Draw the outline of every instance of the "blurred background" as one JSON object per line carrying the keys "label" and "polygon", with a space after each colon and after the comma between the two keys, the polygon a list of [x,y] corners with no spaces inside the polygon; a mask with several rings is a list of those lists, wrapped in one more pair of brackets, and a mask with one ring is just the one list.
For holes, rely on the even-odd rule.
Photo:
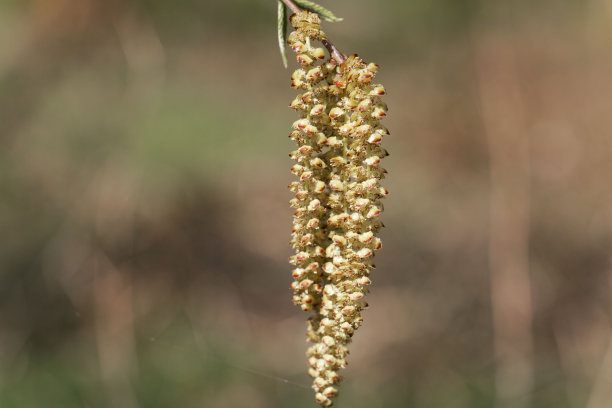
{"label": "blurred background", "polygon": [[[296,94],[289,86],[294,59],[286,71],[276,48],[276,1],[144,0],[0,0],[0,408],[315,407],[305,360],[305,314],[291,304],[289,246],[292,213],[288,205],[292,142],[286,137],[297,115],[287,106]],[[387,189],[383,250],[378,253],[364,326],[356,334],[337,406],[378,408],[609,407],[612,400],[612,183],[612,3],[602,0],[487,1],[483,0],[321,1],[345,21],[323,26],[338,48],[382,65],[377,78],[388,90]]]}

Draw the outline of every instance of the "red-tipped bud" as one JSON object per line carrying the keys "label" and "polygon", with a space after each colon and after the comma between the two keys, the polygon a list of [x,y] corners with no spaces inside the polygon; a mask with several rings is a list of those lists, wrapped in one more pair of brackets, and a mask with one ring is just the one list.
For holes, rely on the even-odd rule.
{"label": "red-tipped bud", "polygon": [[378,133],[373,133],[368,139],[368,143],[374,144],[378,144],[382,142],[382,135],[381,135]]}
{"label": "red-tipped bud", "polygon": [[325,50],[322,48],[315,48],[310,51],[310,54],[313,58],[318,59],[324,59],[326,54],[325,55]]}
{"label": "red-tipped bud", "polygon": [[344,185],[341,181],[337,179],[334,179],[329,182],[330,189],[336,191],[341,191],[344,189]]}
{"label": "red-tipped bud", "polygon": [[308,210],[310,211],[314,211],[318,208],[319,208],[321,204],[319,200],[317,199],[315,199],[311,201],[310,202],[308,205]]}
{"label": "red-tipped bud", "polygon": [[386,94],[385,88],[381,85],[377,85],[373,87],[373,88],[369,93],[369,95],[374,96],[380,96]]}
{"label": "red-tipped bud", "polygon": [[329,113],[330,118],[334,119],[342,116],[345,114],[344,110],[338,107],[335,107],[331,109]]}
{"label": "red-tipped bud", "polygon": [[297,61],[303,66],[311,65],[313,63],[313,59],[307,55],[305,54],[299,54],[297,57]]}
{"label": "red-tipped bud", "polygon": [[311,109],[310,114],[312,116],[316,116],[320,114],[325,110],[325,106],[321,104],[317,104]]}
{"label": "red-tipped bud", "polygon": [[309,220],[307,224],[307,228],[312,229],[317,228],[319,224],[319,219],[317,218],[313,218]]}
{"label": "red-tipped bud", "polygon": [[363,161],[365,164],[369,166],[377,166],[380,162],[380,158],[377,156],[372,156]]}

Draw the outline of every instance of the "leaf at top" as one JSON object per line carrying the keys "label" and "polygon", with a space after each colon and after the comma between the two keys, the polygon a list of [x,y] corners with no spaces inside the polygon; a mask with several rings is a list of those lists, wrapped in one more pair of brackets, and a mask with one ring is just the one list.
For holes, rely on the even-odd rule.
{"label": "leaf at top", "polygon": [[281,0],[278,0],[278,22],[277,26],[279,46],[284,67],[286,68],[288,67],[287,56],[286,44],[287,28],[287,12],[286,7]]}
{"label": "leaf at top", "polygon": [[325,20],[331,22],[338,22],[343,20],[343,19],[335,16],[332,12],[321,6],[311,1],[307,0],[293,0],[296,4],[302,8],[318,14]]}

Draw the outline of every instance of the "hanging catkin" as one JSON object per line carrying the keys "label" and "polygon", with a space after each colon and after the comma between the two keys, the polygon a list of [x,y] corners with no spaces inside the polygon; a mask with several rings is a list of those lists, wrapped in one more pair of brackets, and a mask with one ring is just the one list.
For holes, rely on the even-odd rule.
{"label": "hanging catkin", "polygon": [[388,131],[379,121],[386,115],[386,106],[379,98],[386,93],[383,87],[371,83],[379,67],[375,63],[366,64],[356,55],[352,55],[339,65],[332,57],[327,62],[325,50],[314,45],[325,39],[318,14],[302,11],[293,15],[290,21],[295,30],[288,36],[288,43],[297,54],[297,60],[301,66],[292,74],[292,87],[302,91],[290,104],[300,115],[289,137],[297,143],[297,149],[289,154],[295,162],[291,170],[299,178],[289,186],[295,197],[289,202],[295,210],[291,243],[296,252],[289,260],[294,266],[293,301],[305,311],[313,311],[308,323],[307,336],[312,345],[307,350],[309,369],[317,402],[326,407],[331,405],[341,378],[339,370],[346,367],[347,345],[362,322],[361,311],[367,305],[363,299],[370,283],[371,259],[382,244],[377,235],[381,227],[379,216],[382,210],[380,199],[389,193],[379,183],[386,173],[379,163],[388,153],[379,145]]}

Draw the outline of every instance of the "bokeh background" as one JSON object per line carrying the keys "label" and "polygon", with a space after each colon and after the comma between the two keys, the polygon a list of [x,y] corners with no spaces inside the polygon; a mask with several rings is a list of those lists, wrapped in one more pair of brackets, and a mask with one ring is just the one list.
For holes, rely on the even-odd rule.
{"label": "bokeh background", "polygon": [[[1,0],[0,9],[0,408],[315,407],[305,360],[305,314],[290,303],[290,210],[288,206],[292,142],[286,137],[297,114],[287,107],[295,93],[289,86],[290,70],[283,69],[276,42],[276,4],[273,0],[225,1],[195,0]],[[323,26],[338,48],[382,65],[377,78],[388,90],[388,173],[383,250],[378,253],[364,326],[356,334],[337,407],[604,408],[612,402],[612,183],[612,4],[604,0],[507,1],[499,0],[321,1],[345,21]]]}

